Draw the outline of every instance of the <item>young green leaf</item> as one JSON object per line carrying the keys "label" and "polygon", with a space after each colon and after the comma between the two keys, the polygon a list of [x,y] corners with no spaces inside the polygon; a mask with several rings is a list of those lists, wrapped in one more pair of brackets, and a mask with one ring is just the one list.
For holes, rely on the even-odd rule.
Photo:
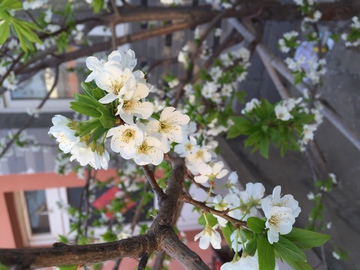
{"label": "young green leaf", "polygon": [[253,232],[258,233],[262,233],[264,231],[265,227],[265,220],[262,219],[257,217],[250,217],[247,219],[247,223],[249,227]]}
{"label": "young green leaf", "polygon": [[106,242],[110,242],[118,240],[117,239],[117,235],[111,231],[109,230],[108,230],[103,234],[101,234],[102,239]]}
{"label": "young green leaf", "polygon": [[282,236],[280,236],[278,242],[274,243],[273,244],[276,254],[281,258],[288,262],[289,261],[295,261],[306,262],[306,255],[293,243],[289,240]]}
{"label": "young green leaf", "polygon": [[230,237],[234,230],[234,228],[231,224],[231,223],[228,222],[225,227],[220,226],[223,235],[229,247],[233,246],[232,245],[232,241],[231,243]]}
{"label": "young green leaf", "polygon": [[4,21],[3,21],[1,25],[0,23],[0,34],[1,32],[0,39],[0,45],[4,43],[7,39],[10,33],[10,27],[8,22]]}
{"label": "young green leaf", "polygon": [[291,261],[287,261],[287,262],[292,269],[295,270],[313,270],[313,269],[307,262]]}
{"label": "young green leaf", "polygon": [[245,250],[250,256],[254,256],[255,253],[257,248],[257,239],[258,238],[254,237],[248,241],[247,242],[245,246]]}
{"label": "young green leaf", "polygon": [[[212,214],[206,213],[205,214],[200,216],[198,220],[198,224],[202,226],[205,226],[206,224],[206,220],[207,220],[210,226],[215,226],[217,224],[217,220]],[[206,219],[205,221],[205,217],[206,215]]]}
{"label": "young green leaf", "polygon": [[58,266],[59,270],[76,270],[77,269],[77,265],[67,265],[63,266]]}
{"label": "young green leaf", "polygon": [[283,236],[292,242],[301,249],[309,249],[314,247],[318,247],[322,245],[330,239],[329,235],[319,233],[307,230],[298,228],[293,228],[291,232],[288,234]]}
{"label": "young green leaf", "polygon": [[261,236],[257,239],[258,259],[259,265],[259,269],[264,270],[274,270],[275,268],[275,255],[274,248],[268,241],[266,237],[262,236]]}
{"label": "young green leaf", "polygon": [[0,263],[0,270],[9,270],[11,269],[6,266]]}

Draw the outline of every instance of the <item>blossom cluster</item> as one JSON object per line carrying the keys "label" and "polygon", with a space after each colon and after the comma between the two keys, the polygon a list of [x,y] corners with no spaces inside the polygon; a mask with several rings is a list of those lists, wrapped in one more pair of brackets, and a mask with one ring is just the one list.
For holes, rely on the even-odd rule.
{"label": "blossom cluster", "polygon": [[295,38],[299,36],[299,33],[296,31],[291,31],[283,34],[283,37],[278,40],[278,46],[280,51],[284,53],[289,53],[291,49],[295,49],[299,44],[300,42]]}
{"label": "blossom cluster", "polygon": [[351,28],[349,33],[344,33],[341,35],[341,39],[345,41],[345,46],[350,47],[355,47],[360,45],[360,23],[359,18],[358,16],[354,16],[352,19],[352,22],[350,26]]}
{"label": "blossom cluster", "polygon": [[325,74],[327,70],[325,66],[327,61],[324,59],[319,59],[314,50],[314,44],[310,42],[302,42],[296,51],[295,56],[292,58],[289,57],[285,59],[285,62],[291,71],[299,76],[299,81],[303,80],[308,83],[317,84],[321,82],[321,77]]}
{"label": "blossom cluster", "polygon": [[304,16],[303,22],[308,23],[314,23],[318,22],[321,19],[322,13],[314,8],[317,2],[317,0],[292,0],[294,1],[296,5],[298,5]]}
{"label": "blossom cluster", "polygon": [[236,1],[228,0],[206,0],[206,4],[207,3],[213,6],[211,7],[216,10],[227,9],[228,9],[232,8],[235,2]]}
{"label": "blossom cluster", "polygon": [[154,111],[154,105],[150,102],[144,100],[154,88],[146,83],[144,73],[138,70],[134,71],[137,61],[132,50],[125,52],[113,51],[106,60],[100,60],[93,56],[86,58],[86,64],[91,72],[86,79],[87,83],[94,81],[97,87],[102,90],[105,95],[97,101],[113,108],[114,116],[119,118],[118,124],[110,128],[103,136],[96,140],[89,133],[79,137],[78,129],[81,129],[81,122],[72,121],[62,116],[58,115],[53,118],[53,126],[49,132],[59,141],[59,147],[63,152],[72,154],[70,160],[77,159],[82,166],[89,165],[97,169],[108,168],[109,154],[104,145],[105,138],[111,137],[110,144],[110,149],[125,159],[132,159],[139,165],[153,164],[157,165],[161,163],[164,156],[170,149],[170,143],[182,143],[184,137],[182,126],[188,124],[190,118],[173,107],[165,107],[161,113],[159,119],[151,118]]}

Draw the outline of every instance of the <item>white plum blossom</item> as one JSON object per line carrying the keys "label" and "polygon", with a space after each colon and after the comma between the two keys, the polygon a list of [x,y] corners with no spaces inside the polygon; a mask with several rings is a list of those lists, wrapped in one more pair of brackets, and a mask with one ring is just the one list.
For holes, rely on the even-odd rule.
{"label": "white plum blossom", "polygon": [[150,102],[141,102],[140,100],[148,96],[149,92],[149,88],[145,84],[139,83],[135,86],[134,84],[133,88],[135,89],[132,96],[125,94],[124,93],[123,100],[120,100],[120,104],[118,105],[118,109],[116,115],[120,115],[121,118],[127,123],[132,124],[134,116],[138,117],[142,119],[148,119],[152,114],[154,109],[154,105]]}
{"label": "white plum blossom", "polygon": [[176,145],[174,149],[175,152],[181,157],[185,157],[192,153],[195,148],[197,144],[197,143],[196,139],[192,136],[190,136],[190,138],[185,137],[187,138],[181,143]]}
{"label": "white plum blossom", "polygon": [[197,146],[192,152],[192,154],[188,155],[185,160],[188,168],[193,174],[197,174],[199,173],[198,168],[203,166],[206,163],[211,161],[212,157],[211,152],[210,153],[211,148],[210,147],[205,145],[206,146]]}
{"label": "white plum blossom", "polygon": [[292,216],[293,215],[296,219],[301,211],[301,210],[299,206],[298,201],[295,200],[293,196],[288,194],[283,196],[281,196],[281,186],[276,186],[273,191],[272,195],[267,196],[266,198],[262,199],[261,205],[264,212],[266,212],[272,207],[276,206],[281,207],[285,207],[291,209]]}
{"label": "white plum blossom", "polygon": [[136,151],[134,156],[134,160],[136,164],[141,165],[145,165],[149,164],[158,165],[163,161],[164,153],[162,149],[161,148],[161,141],[155,137],[147,136],[143,141],[141,144],[136,147]]}
{"label": "white plum blossom", "polygon": [[79,137],[75,136],[75,130],[71,129],[68,125],[72,122],[69,119],[61,115],[55,115],[52,119],[53,126],[50,129],[48,133],[54,136],[59,144],[59,148],[65,153],[69,153],[76,144],[79,143],[80,139]]}
{"label": "white plum blossom", "polygon": [[136,89],[137,84],[136,83],[136,79],[134,75],[130,69],[121,70],[118,66],[114,65],[110,65],[105,68],[96,76],[95,81],[98,87],[108,92],[106,96],[100,99],[99,102],[106,104],[111,102],[118,98],[118,99],[122,101],[124,100],[128,100],[132,98]]}
{"label": "white plum blossom", "polygon": [[268,239],[270,244],[272,244],[279,241],[279,234],[289,234],[292,229],[292,227],[293,223],[294,225],[295,219],[290,208],[274,206],[274,207],[269,208],[271,209],[265,213],[267,220],[265,224],[266,228],[268,228],[269,229],[267,233]]}
{"label": "white plum blossom", "polygon": [[268,229],[268,239],[271,244],[278,242],[279,238],[279,234],[288,234],[291,230],[296,218],[299,214],[301,210],[299,206],[297,201],[290,195],[281,196],[281,186],[276,186],[273,191],[272,195],[268,196],[261,201],[261,206],[267,219],[265,224]]}
{"label": "white plum blossom", "polygon": [[102,146],[100,152],[96,149],[93,151],[91,146],[86,144],[85,142],[81,142],[77,144],[71,149],[71,152],[72,156],[70,157],[70,161],[73,161],[75,159],[79,162],[81,166],[91,165],[94,169],[102,169],[100,168],[107,169],[108,167],[108,162],[110,158],[109,154]]}
{"label": "white plum blossom", "polygon": [[204,183],[207,181],[213,182],[216,179],[220,179],[224,177],[224,176],[228,174],[228,170],[227,169],[223,169],[224,165],[223,161],[218,161],[220,162],[217,162],[212,166],[205,164],[202,166],[198,166],[198,170],[201,175],[197,176],[194,177],[194,180],[198,183]]}
{"label": "white plum blossom", "polygon": [[144,134],[142,130],[136,125],[131,125],[125,124],[120,126],[111,128],[107,133],[107,137],[112,136],[110,146],[113,151],[120,154],[124,159],[128,159],[132,158],[135,154],[136,150],[136,146],[141,145],[144,140]]}
{"label": "white plum blossom", "polygon": [[200,237],[199,247],[204,250],[208,248],[210,244],[211,244],[214,249],[221,249],[221,237],[219,233],[219,232],[216,231],[217,225],[213,227],[207,226],[206,226],[203,231],[202,231],[196,235],[195,234],[194,240],[197,241]]}
{"label": "white plum blossom", "polygon": [[137,63],[137,59],[135,57],[135,52],[130,49],[125,52],[115,51],[114,51],[108,56],[108,60],[100,60],[93,56],[87,57],[86,61],[86,65],[88,69],[92,71],[88,76],[85,81],[85,82],[89,82],[95,79],[104,69],[105,68],[109,66],[114,65],[116,66],[121,70],[129,69],[131,71],[133,70]]}
{"label": "white plum blossom", "polygon": [[189,116],[186,115],[177,110],[173,107],[166,107],[162,112],[159,120],[153,120],[148,123],[146,132],[149,134],[158,133],[162,136],[166,137],[169,141],[174,142],[180,143],[183,141],[184,135],[182,130],[182,126],[188,124],[190,120]]}

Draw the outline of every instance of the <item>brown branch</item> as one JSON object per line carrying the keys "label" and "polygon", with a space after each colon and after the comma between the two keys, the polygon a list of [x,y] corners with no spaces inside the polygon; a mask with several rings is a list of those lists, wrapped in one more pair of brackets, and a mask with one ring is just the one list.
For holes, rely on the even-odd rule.
{"label": "brown branch", "polygon": [[159,198],[163,198],[165,195],[165,194],[162,189],[158,184],[154,176],[154,172],[149,169],[148,165],[143,165],[142,168],[146,177],[146,178],[150,184],[155,193]]}
{"label": "brown branch", "polygon": [[148,252],[149,249],[155,249],[157,242],[153,235],[146,234],[112,242],[99,244],[83,245],[78,246],[68,245],[61,243],[56,243],[50,248],[34,248],[12,249],[0,249],[0,262],[8,267],[21,270],[53,266],[72,265],[83,265],[95,263],[126,257],[130,257],[136,259],[140,258],[141,254]]}
{"label": "brown branch", "polygon": [[217,216],[219,216],[227,220],[233,224],[236,227],[246,226],[248,224],[245,222],[228,216],[228,212],[231,211],[228,209],[224,211],[220,211],[207,206],[204,202],[197,201],[186,195],[182,195],[180,199],[185,202],[189,203],[200,208],[204,212],[213,214]]}

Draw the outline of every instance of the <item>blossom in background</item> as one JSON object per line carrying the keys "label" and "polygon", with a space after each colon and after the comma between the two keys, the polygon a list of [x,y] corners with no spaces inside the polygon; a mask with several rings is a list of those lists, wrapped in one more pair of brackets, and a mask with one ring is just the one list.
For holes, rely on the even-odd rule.
{"label": "blossom in background", "polygon": [[172,88],[177,87],[175,86],[179,85],[180,81],[176,78],[172,79],[172,80],[168,82],[169,87]]}
{"label": "blossom in background", "polygon": [[204,250],[208,248],[210,244],[211,244],[214,249],[221,249],[221,237],[219,233],[219,232],[216,231],[217,225],[213,227],[209,226],[206,226],[203,231],[202,231],[196,235],[195,234],[194,240],[197,241],[200,237],[199,247]]}
{"label": "blossom in background", "polygon": [[178,58],[177,57],[178,61],[178,62],[182,63],[187,67],[190,61],[189,52],[189,47],[190,46],[186,45],[179,51]]}
{"label": "blossom in background", "polygon": [[275,108],[275,112],[277,119],[284,121],[287,121],[294,117],[290,114],[290,113],[286,106],[281,103],[279,103]]}
{"label": "blossom in background", "polygon": [[17,79],[15,74],[12,70],[3,82],[3,87],[4,87],[9,90],[13,91],[14,89],[15,91],[18,83],[18,79]]}
{"label": "blossom in background", "polygon": [[261,103],[260,102],[258,99],[254,98],[251,101],[246,103],[245,107],[241,112],[242,114],[249,113],[257,106]]}
{"label": "blossom in background", "polygon": [[23,9],[26,10],[31,10],[35,9],[40,8],[47,3],[47,0],[35,0],[37,1],[31,0],[25,0],[23,3]]}
{"label": "blossom in background", "polygon": [[220,28],[216,28],[214,32],[214,36],[216,37],[220,37],[222,33],[223,30]]}

